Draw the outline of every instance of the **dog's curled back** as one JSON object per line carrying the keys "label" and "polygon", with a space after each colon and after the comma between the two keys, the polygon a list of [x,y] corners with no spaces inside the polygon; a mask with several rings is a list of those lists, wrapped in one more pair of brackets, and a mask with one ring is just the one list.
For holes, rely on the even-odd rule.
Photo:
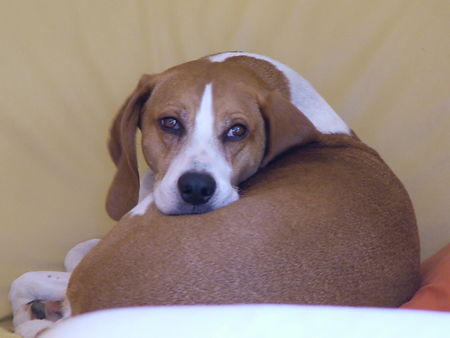
{"label": "dog's curled back", "polygon": [[[345,305],[398,306],[412,296],[419,283],[419,248],[416,221],[410,200],[404,187],[375,151],[363,144],[311,86],[288,67],[269,58],[248,53],[223,53],[178,66],[158,75],[145,76],[120,111],[113,125],[110,151],[118,170],[108,196],[108,212],[120,222],[85,258],[75,270],[70,281],[67,295],[74,314],[105,308],[140,305],[261,303],[341,304]],[[142,130],[144,156],[154,175],[154,190],[138,204],[139,182],[134,141],[138,126]]]}

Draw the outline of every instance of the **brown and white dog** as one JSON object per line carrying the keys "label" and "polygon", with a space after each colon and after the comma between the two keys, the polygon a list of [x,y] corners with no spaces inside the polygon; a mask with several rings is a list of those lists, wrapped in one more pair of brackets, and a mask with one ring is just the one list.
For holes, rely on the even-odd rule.
{"label": "brown and white dog", "polygon": [[[206,57],[171,68],[157,75],[145,75],[120,110],[112,126],[109,151],[118,169],[107,198],[107,212],[119,223],[82,261],[72,273],[66,295],[66,316],[107,308],[143,305],[264,303],[328,304],[379,306],[397,306],[411,297],[419,283],[419,249],[415,216],[408,196],[403,186],[375,151],[362,143],[345,123],[307,81],[287,66],[265,56],[238,52],[229,52]],[[142,135],[142,150],[150,170],[141,181],[139,177],[135,140],[138,128]]]}

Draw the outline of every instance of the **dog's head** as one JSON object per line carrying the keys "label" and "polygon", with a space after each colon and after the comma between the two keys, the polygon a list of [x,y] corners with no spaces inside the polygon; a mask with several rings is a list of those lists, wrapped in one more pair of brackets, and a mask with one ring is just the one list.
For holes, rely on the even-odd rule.
{"label": "dog's head", "polygon": [[223,62],[212,62],[211,58],[201,59],[178,66],[156,75],[144,75],[134,91],[122,107],[113,123],[109,145],[110,153],[117,167],[117,171],[108,195],[107,209],[111,217],[118,219],[135,205],[138,199],[139,179],[135,142],[136,129],[141,128],[144,157],[154,176],[154,202],[159,210],[167,214],[201,213],[222,207],[238,199],[237,185],[281,153],[294,146],[304,144],[315,140],[319,132],[311,122],[291,101],[288,81],[285,75],[271,63],[246,56],[235,56]]}

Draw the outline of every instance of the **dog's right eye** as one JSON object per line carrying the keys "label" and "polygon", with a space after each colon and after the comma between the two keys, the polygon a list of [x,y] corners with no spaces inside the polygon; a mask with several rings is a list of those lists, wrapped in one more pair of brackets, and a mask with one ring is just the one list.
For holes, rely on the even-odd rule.
{"label": "dog's right eye", "polygon": [[182,126],[180,122],[175,118],[171,117],[167,117],[160,119],[160,125],[163,130],[170,133],[176,134],[180,134],[182,130]]}

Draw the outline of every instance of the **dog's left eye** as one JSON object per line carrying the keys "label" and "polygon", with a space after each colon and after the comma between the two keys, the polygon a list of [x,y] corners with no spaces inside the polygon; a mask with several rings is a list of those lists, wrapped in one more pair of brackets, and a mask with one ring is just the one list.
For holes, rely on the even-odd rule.
{"label": "dog's left eye", "polygon": [[237,125],[233,125],[226,133],[225,136],[225,140],[230,141],[238,141],[244,138],[247,134],[247,129],[244,125],[240,124],[235,124]]}
{"label": "dog's left eye", "polygon": [[182,126],[180,122],[176,119],[172,117],[166,117],[161,119],[160,120],[160,124],[163,130],[176,134],[179,134],[182,130]]}

